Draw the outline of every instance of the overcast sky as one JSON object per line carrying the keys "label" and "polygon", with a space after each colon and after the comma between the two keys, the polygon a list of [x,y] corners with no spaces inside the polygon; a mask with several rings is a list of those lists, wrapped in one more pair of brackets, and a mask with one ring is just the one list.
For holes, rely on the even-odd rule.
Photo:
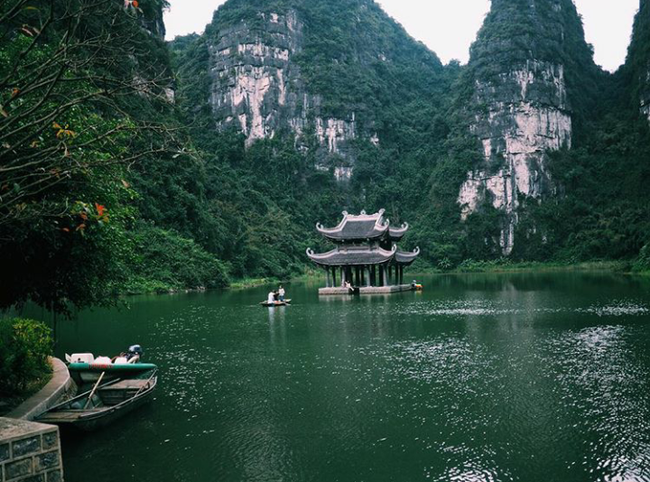
{"label": "overcast sky", "polygon": [[[377,0],[379,4],[415,38],[423,42],[446,63],[453,59],[459,59],[464,63],[468,61],[469,47],[475,37],[489,8],[489,0]],[[584,19],[587,41],[594,45],[596,62],[612,72],[624,62],[632,30],[633,18],[638,9],[639,0],[575,0],[578,10]],[[200,33],[211,20],[213,11],[226,0],[170,0],[171,8],[166,14],[165,19],[168,32],[167,38],[172,40],[175,36],[196,32]]]}

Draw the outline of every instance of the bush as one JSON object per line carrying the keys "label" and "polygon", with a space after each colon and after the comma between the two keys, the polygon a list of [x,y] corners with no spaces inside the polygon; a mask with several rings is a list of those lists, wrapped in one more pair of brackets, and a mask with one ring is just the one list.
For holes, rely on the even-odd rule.
{"label": "bush", "polygon": [[633,265],[633,272],[650,272],[650,244],[643,247],[638,257],[635,261]]}
{"label": "bush", "polygon": [[137,254],[130,264],[133,271],[130,282],[124,287],[129,292],[165,292],[171,290],[208,288],[223,288],[229,284],[229,280],[226,266],[212,254],[205,250],[193,240],[184,238],[174,231],[164,230],[141,222],[133,236]]}
{"label": "bush", "polygon": [[7,319],[0,319],[0,392],[10,394],[26,390],[30,382],[35,381],[51,372],[51,368],[47,358],[53,353],[53,343],[50,330],[45,324],[33,320],[19,319]]}

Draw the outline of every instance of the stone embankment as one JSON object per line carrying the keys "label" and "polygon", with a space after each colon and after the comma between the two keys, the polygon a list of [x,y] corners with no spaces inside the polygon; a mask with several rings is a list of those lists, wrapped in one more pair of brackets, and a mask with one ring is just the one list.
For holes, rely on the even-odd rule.
{"label": "stone embankment", "polygon": [[63,472],[59,430],[56,426],[30,422],[58,402],[63,396],[73,394],[77,387],[71,379],[67,368],[61,360],[52,357],[53,376],[46,386],[6,416],[0,419],[0,482],[63,482]]}
{"label": "stone embankment", "polygon": [[53,370],[53,376],[46,386],[37,393],[24,402],[18,407],[7,415],[8,418],[28,420],[32,420],[56,404],[63,396],[74,393],[76,386],[71,378],[68,370],[65,364],[60,360],[56,358],[50,358]]}
{"label": "stone embankment", "polygon": [[63,482],[63,474],[59,432],[58,427],[49,425],[7,418],[0,418],[0,482]]}

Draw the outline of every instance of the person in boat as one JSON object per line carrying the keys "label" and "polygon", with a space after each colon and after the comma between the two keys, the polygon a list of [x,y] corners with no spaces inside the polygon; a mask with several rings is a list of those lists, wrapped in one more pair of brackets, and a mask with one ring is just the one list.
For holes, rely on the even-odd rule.
{"label": "person in boat", "polygon": [[133,363],[138,362],[144,353],[142,347],[139,345],[131,345],[126,352],[122,352],[118,355],[111,358],[111,363],[115,363],[119,359],[125,359],[129,363]]}
{"label": "person in boat", "polygon": [[284,302],[286,293],[285,290],[281,284],[278,291],[279,302]]}
{"label": "person in boat", "polygon": [[275,298],[276,294],[275,291],[270,291],[268,294],[267,298],[267,302],[270,304],[275,304],[276,300]]}
{"label": "person in boat", "polygon": [[139,345],[134,345],[130,346],[125,356],[130,363],[132,359],[136,359],[133,361],[138,361],[143,355],[144,354],[141,346]]}

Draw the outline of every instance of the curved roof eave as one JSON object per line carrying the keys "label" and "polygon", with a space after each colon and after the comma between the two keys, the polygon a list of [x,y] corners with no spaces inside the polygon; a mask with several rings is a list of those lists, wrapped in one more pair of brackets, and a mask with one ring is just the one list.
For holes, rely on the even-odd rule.
{"label": "curved roof eave", "polygon": [[416,260],[420,253],[420,249],[418,246],[413,252],[409,252],[397,251],[395,255],[395,259],[398,264],[406,265],[410,265]]}
{"label": "curved roof eave", "polygon": [[395,245],[391,251],[385,250],[381,248],[367,249],[335,249],[326,253],[317,254],[311,249],[307,249],[307,254],[311,261],[322,266],[334,266],[332,267],[347,266],[380,265],[388,263],[395,259],[397,249]]}

